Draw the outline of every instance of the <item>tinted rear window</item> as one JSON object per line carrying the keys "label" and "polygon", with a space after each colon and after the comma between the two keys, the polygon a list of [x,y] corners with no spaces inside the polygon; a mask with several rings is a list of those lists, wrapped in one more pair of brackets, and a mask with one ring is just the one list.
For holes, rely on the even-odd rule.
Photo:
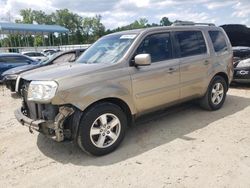
{"label": "tinted rear window", "polygon": [[180,32],[175,32],[175,37],[179,44],[180,52],[180,56],[183,57],[197,55],[203,54],[207,52],[206,45],[204,38],[201,31],[182,31]]}
{"label": "tinted rear window", "polygon": [[224,35],[221,31],[209,31],[209,34],[212,41],[215,52],[220,52],[225,51],[227,50],[227,46],[226,41]]}

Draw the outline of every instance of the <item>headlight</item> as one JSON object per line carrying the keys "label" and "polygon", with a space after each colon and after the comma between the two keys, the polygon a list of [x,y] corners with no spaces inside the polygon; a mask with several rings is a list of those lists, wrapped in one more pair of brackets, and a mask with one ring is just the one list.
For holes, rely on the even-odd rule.
{"label": "headlight", "polygon": [[248,59],[243,60],[238,63],[237,68],[246,67],[250,67],[250,58]]}
{"label": "headlight", "polygon": [[50,102],[50,100],[54,97],[58,87],[58,84],[54,81],[32,81],[29,86],[28,91],[28,99],[29,101],[44,102]]}

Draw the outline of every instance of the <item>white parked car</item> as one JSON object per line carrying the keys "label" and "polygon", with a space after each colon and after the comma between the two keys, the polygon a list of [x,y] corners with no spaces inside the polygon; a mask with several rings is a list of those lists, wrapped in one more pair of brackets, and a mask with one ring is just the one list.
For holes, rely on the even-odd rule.
{"label": "white parked car", "polygon": [[28,56],[33,59],[37,61],[44,61],[48,59],[48,57],[43,54],[39,52],[35,52],[29,51],[31,52],[22,52],[22,54]]}

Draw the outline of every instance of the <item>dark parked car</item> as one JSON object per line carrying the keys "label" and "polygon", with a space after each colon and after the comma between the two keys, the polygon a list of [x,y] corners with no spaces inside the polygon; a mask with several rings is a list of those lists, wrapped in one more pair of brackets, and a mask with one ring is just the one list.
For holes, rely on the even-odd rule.
{"label": "dark parked car", "polygon": [[41,62],[37,64],[28,65],[19,67],[12,69],[9,70],[3,73],[4,79],[4,83],[8,89],[10,89],[13,93],[15,90],[15,85],[18,75],[24,72],[35,69],[41,67],[50,65],[55,64],[66,62],[73,62],[86,50],[84,49],[75,49],[73,50],[72,50],[56,54],[49,59],[49,60]]}
{"label": "dark parked car", "polygon": [[233,81],[235,82],[246,83],[250,83],[250,47],[233,47],[234,59],[234,76]]}
{"label": "dark parked car", "polygon": [[30,66],[35,66],[38,62],[26,56],[20,54],[14,53],[3,53],[1,54],[0,55],[0,82],[3,82],[3,75],[2,73],[8,70],[13,68],[27,65]]}

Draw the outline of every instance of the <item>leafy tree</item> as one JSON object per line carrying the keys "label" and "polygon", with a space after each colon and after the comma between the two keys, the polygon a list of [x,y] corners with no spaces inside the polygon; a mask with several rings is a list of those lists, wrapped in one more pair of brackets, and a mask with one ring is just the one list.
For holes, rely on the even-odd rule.
{"label": "leafy tree", "polygon": [[40,11],[34,10],[33,9],[33,13],[32,11],[34,22],[36,22],[38,24],[46,24],[51,25],[56,23],[54,21],[53,23],[52,16],[53,15],[49,15],[44,12],[45,11],[38,10]]}
{"label": "leafy tree", "polygon": [[164,26],[168,26],[172,25],[172,22],[170,21],[169,20],[167,17],[163,17],[160,21],[160,25]]}
{"label": "leafy tree", "polygon": [[[92,43],[102,36],[111,33],[119,31],[127,30],[144,28],[149,27],[164,26],[168,26],[173,23],[166,17],[164,17],[160,20],[159,24],[155,23],[150,24],[146,18],[140,18],[127,25],[113,29],[106,29],[102,22],[102,18],[100,14],[93,17],[83,17],[66,9],[61,9],[56,11],[49,14],[41,10],[34,10],[30,9],[22,9],[20,12],[21,19],[16,20],[16,23],[39,24],[43,24],[54,25],[52,24],[60,25],[68,29],[70,33],[62,35],[62,40],[64,44],[69,40],[69,44],[75,44]],[[31,45],[39,46],[43,44],[43,36],[34,36],[20,37],[14,35],[10,35],[2,41],[3,46],[11,46],[10,41],[20,42],[23,47],[27,42]],[[60,35],[54,35],[50,34],[49,36],[45,37],[45,44],[49,45],[49,41],[53,40],[55,45],[60,45],[61,41]]]}
{"label": "leafy tree", "polygon": [[105,34],[105,28],[103,24],[101,22],[101,16],[99,15],[94,16],[96,17],[87,17],[83,18],[82,22],[82,26],[83,36],[85,42],[89,43],[93,42]]}
{"label": "leafy tree", "polygon": [[22,17],[22,23],[33,24],[34,19],[33,14],[33,13],[32,9],[28,8],[30,9],[24,9],[20,10],[20,14]]}

